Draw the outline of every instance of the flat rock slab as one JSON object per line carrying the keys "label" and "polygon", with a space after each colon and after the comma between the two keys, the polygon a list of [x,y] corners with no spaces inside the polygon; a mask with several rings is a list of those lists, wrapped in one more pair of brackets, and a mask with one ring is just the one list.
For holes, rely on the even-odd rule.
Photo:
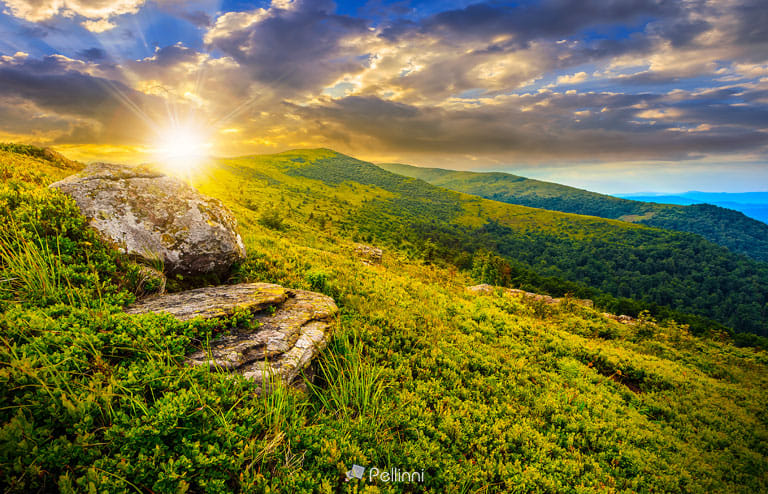
{"label": "flat rock slab", "polygon": [[180,320],[184,321],[199,317],[206,319],[227,317],[232,315],[239,310],[245,310],[260,311],[268,307],[284,302],[288,297],[288,290],[278,285],[263,283],[249,283],[234,285],[225,285],[214,287],[209,287],[168,294],[149,297],[131,306],[125,312],[129,314],[160,313],[168,313]]}
{"label": "flat rock slab", "polygon": [[329,340],[331,323],[339,309],[330,297],[310,291],[286,289],[278,285],[259,283],[245,284],[205,288],[149,298],[127,309],[128,314],[139,314],[151,312],[163,312],[171,314],[181,320],[188,320],[197,317],[209,318],[224,317],[240,309],[249,309],[256,313],[254,319],[258,324],[257,329],[234,329],[228,334],[211,342],[209,347],[188,355],[186,362],[190,365],[224,369],[241,374],[260,383],[266,382],[271,375],[287,383],[293,382],[310,364],[313,359],[326,347]]}
{"label": "flat rock slab", "polygon": [[273,315],[265,314],[256,316],[260,326],[255,333],[251,333],[249,337],[263,344],[261,352],[256,352],[256,358],[244,363],[238,370],[246,377],[262,382],[271,373],[280,377],[286,382],[292,382],[327,345],[330,337],[330,324],[332,319],[339,311],[332,298],[322,294],[301,290],[292,290],[289,299],[277,309]]}

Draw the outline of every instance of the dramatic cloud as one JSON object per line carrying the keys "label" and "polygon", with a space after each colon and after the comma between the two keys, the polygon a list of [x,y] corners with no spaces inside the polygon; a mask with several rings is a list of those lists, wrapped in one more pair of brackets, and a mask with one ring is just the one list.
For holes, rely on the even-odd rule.
{"label": "dramatic cloud", "polygon": [[212,48],[220,51],[247,67],[255,80],[274,86],[295,89],[310,89],[330,82],[340,75],[360,71],[366,66],[365,53],[360,52],[355,40],[369,34],[365,20],[333,14],[334,3],[322,0],[274,1],[270,9],[258,9],[254,11],[228,13],[218,18],[213,28],[206,34],[205,41]]}
{"label": "dramatic cloud", "polygon": [[523,46],[535,39],[557,38],[568,37],[587,27],[618,24],[633,23],[657,17],[675,16],[679,11],[681,2],[673,0],[635,0],[631,1],[579,0],[546,0],[539,3],[517,3],[505,5],[496,2],[478,3],[459,9],[441,12],[417,24],[410,22],[396,24],[384,31],[383,36],[396,37],[415,29],[423,33],[436,34],[451,38],[456,37],[464,39],[485,39],[500,35],[509,36],[515,45]]}
{"label": "dramatic cloud", "polygon": [[108,142],[116,144],[131,144],[143,138],[151,124],[151,119],[163,105],[160,99],[140,93],[120,82],[97,76],[98,69],[87,63],[56,55],[34,60],[20,53],[14,57],[1,57],[0,66],[0,99],[7,115],[26,115],[31,118],[0,119],[0,130],[12,133],[34,133],[38,128],[37,121],[60,122],[59,133],[48,127],[47,136],[55,142],[78,143]]}
{"label": "dramatic cloud", "polygon": [[0,132],[38,142],[146,145],[155,128],[170,120],[193,119],[216,135],[216,153],[225,154],[279,150],[291,147],[327,146],[371,159],[394,159],[434,164],[449,160],[455,166],[488,167],[627,162],[641,160],[686,160],[692,162],[765,162],[768,155],[768,13],[763,0],[585,0],[546,0],[530,2],[410,1],[333,2],[326,0],[264,0],[245,10],[221,11],[221,3],[211,0],[120,0],[34,1],[6,0],[0,30]]}
{"label": "dramatic cloud", "polygon": [[3,0],[10,13],[15,16],[33,22],[45,21],[57,16],[66,17],[79,16],[86,19],[81,24],[88,30],[97,33],[107,31],[117,26],[108,18],[137,12],[145,0],[44,0],[40,1],[18,0]]}
{"label": "dramatic cloud", "polygon": [[[319,105],[294,109],[306,120],[315,123],[314,132],[340,136],[354,148],[372,148],[384,153],[388,149],[398,149],[421,154],[475,154],[479,150],[488,155],[516,160],[531,158],[543,159],[596,160],[695,158],[704,153],[738,152],[748,149],[767,151],[768,135],[758,127],[765,124],[766,105],[752,108],[723,104],[729,97],[715,98],[690,96],[683,104],[676,104],[677,94],[656,96],[638,95],[545,93],[498,97],[480,104],[465,102],[428,109],[367,97],[352,96]],[[701,103],[690,108],[691,100]]]}

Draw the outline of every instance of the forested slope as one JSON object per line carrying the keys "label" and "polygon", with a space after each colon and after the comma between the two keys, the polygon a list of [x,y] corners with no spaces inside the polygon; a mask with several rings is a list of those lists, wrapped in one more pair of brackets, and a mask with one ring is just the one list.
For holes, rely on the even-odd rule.
{"label": "forested slope", "polygon": [[660,228],[699,234],[713,242],[761,261],[768,261],[768,224],[752,219],[737,211],[709,204],[698,204],[686,206],[637,201],[609,196],[559,184],[531,179],[505,173],[481,173],[417,167],[401,164],[379,164],[383,169],[407,176],[421,179],[438,186],[498,201],[550,210],[622,220]]}

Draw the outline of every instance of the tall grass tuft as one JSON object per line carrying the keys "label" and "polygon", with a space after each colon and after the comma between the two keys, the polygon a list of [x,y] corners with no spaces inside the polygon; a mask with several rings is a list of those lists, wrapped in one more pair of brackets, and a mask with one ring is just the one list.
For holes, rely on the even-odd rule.
{"label": "tall grass tuft", "polygon": [[12,298],[30,301],[60,299],[62,281],[61,266],[58,256],[52,251],[47,241],[38,236],[34,239],[30,239],[23,235],[16,226],[12,226],[9,231],[0,233],[0,291],[3,295],[10,294]]}
{"label": "tall grass tuft", "polygon": [[265,429],[270,433],[274,435],[287,431],[291,428],[293,419],[297,417],[303,406],[297,399],[296,392],[277,375],[272,370],[265,360],[264,365],[264,378],[259,396],[263,411],[263,421]]}
{"label": "tall grass tuft", "polygon": [[345,337],[336,338],[318,361],[318,365],[321,377],[326,385],[317,385],[309,384],[309,388],[327,410],[333,411],[346,419],[376,418],[381,414],[382,408],[381,400],[388,385],[383,376],[383,369],[366,359],[363,350],[363,344],[356,335],[351,342]]}

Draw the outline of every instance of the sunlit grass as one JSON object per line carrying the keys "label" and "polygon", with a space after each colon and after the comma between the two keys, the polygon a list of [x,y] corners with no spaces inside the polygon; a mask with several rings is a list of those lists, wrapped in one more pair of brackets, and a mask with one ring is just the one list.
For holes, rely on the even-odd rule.
{"label": "sunlit grass", "polygon": [[32,239],[27,238],[15,225],[11,225],[9,230],[0,233],[0,262],[2,263],[3,273],[0,279],[0,291],[30,301],[36,301],[54,298],[59,300],[62,286],[62,269],[59,257],[49,245],[47,240],[39,237]]}
{"label": "sunlit grass", "polygon": [[362,420],[377,420],[383,412],[383,396],[389,384],[385,381],[383,369],[366,357],[363,350],[363,345],[357,336],[350,341],[343,337],[336,337],[317,362],[322,385],[309,384],[312,393],[322,404],[325,409],[345,420],[353,419]]}
{"label": "sunlit grass", "polygon": [[[233,321],[178,322],[168,315],[122,315],[125,294],[111,290],[107,261],[91,262],[102,245],[76,244],[82,284],[96,294],[104,282],[104,301],[95,309],[68,304],[19,303],[18,285],[0,317],[0,481],[11,492],[61,491],[86,492],[270,492],[403,491],[400,485],[343,484],[344,473],[352,463],[377,467],[426,468],[428,483],[412,487],[414,492],[764,492],[767,484],[766,471],[768,356],[763,352],[692,335],[684,326],[667,322],[652,327],[623,325],[603,317],[599,311],[568,304],[543,307],[499,290],[487,296],[470,295],[464,288],[474,282],[466,272],[413,258],[407,250],[386,245],[382,265],[364,265],[353,254],[354,241],[341,224],[348,198],[331,195],[311,201],[313,190],[298,180],[289,187],[270,186],[263,175],[248,182],[222,172],[205,189],[234,209],[250,255],[237,272],[236,281],[273,281],[288,287],[332,293],[342,312],[331,342],[316,361],[317,377],[306,393],[269,379],[263,393],[258,384],[216,369],[185,366],[183,356],[218,337]],[[71,269],[75,260],[59,254],[55,233],[30,240],[54,258],[53,267]],[[286,227],[277,231],[259,222],[262,211],[280,208]],[[23,190],[15,200],[22,205],[33,201]],[[84,224],[71,224],[76,233],[84,232]]]}

